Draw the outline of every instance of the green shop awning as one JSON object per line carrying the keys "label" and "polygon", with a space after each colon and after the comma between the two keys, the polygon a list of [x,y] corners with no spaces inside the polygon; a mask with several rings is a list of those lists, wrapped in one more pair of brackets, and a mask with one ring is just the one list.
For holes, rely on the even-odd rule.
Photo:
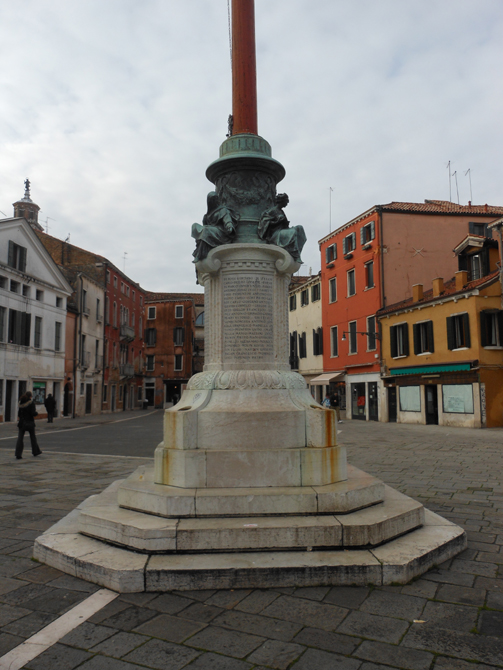
{"label": "green shop awning", "polygon": [[405,368],[390,369],[390,373],[392,376],[403,375],[417,375],[432,374],[446,372],[451,372],[470,371],[471,368],[470,363],[462,363],[458,364],[435,365],[427,366],[420,366]]}

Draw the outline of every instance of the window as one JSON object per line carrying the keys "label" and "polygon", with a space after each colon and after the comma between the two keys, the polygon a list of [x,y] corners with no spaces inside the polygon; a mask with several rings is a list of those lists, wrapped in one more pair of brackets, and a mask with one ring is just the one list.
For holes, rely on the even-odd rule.
{"label": "window", "polygon": [[337,245],[334,243],[326,248],[326,264],[328,264],[332,262],[337,259]]}
{"label": "window", "polygon": [[6,318],[7,313],[7,309],[4,307],[0,307],[0,342],[5,342],[6,340],[6,332],[5,334],[7,317]]}
{"label": "window", "polygon": [[307,349],[306,334],[304,331],[303,333],[299,335],[299,358],[306,358],[307,354]]}
{"label": "window", "polygon": [[112,362],[114,368],[117,368],[117,351],[116,344],[117,343],[113,342]]}
{"label": "window", "polygon": [[9,240],[8,247],[8,265],[24,273],[26,269],[26,263],[27,249]]}
{"label": "window", "polygon": [[374,286],[374,265],[373,261],[372,261],[365,264],[365,270],[366,288],[373,288]]}
{"label": "window", "polygon": [[42,290],[38,290],[37,288],[36,293],[36,300],[42,302],[44,301],[44,291]]}
{"label": "window", "polygon": [[487,223],[479,222],[469,222],[469,233],[475,235],[491,238],[492,236],[491,230],[489,231]]}
{"label": "window", "polygon": [[347,293],[348,297],[354,296],[356,292],[355,285],[355,271],[354,269],[347,271]]}
{"label": "window", "polygon": [[130,287],[128,286],[126,286],[126,297],[129,297],[130,295]]}
{"label": "window", "polygon": [[196,318],[195,322],[195,326],[198,327],[204,327],[204,311],[202,311]]}
{"label": "window", "polygon": [[409,356],[409,347],[408,326],[407,322],[390,327],[390,340],[391,356],[394,358]]}
{"label": "window", "polygon": [[8,335],[8,342],[24,346],[30,346],[31,314],[10,309],[9,312]]}
{"label": "window", "polygon": [[421,412],[421,401],[420,386],[416,385],[414,386],[405,386],[399,387],[399,392],[400,410],[403,411]]}
{"label": "window", "polygon": [[473,388],[471,384],[446,384],[442,385],[443,403],[443,411],[446,413],[458,413],[473,414],[474,412],[473,393]]}
{"label": "window", "polygon": [[296,310],[296,294],[294,294],[289,297],[289,307],[290,311],[292,311]]}
{"label": "window", "polygon": [[3,379],[0,379],[0,406],[4,405],[3,404]]}
{"label": "window", "polygon": [[82,308],[83,314],[88,315],[89,315],[90,311],[88,306],[87,295],[87,291],[83,289],[82,292]]}
{"label": "window", "polygon": [[121,281],[120,285],[120,289],[121,293],[125,294],[124,293],[124,282]]}
{"label": "window", "polygon": [[318,283],[311,287],[311,301],[314,302],[320,300],[321,294],[320,288],[320,284]]}
{"label": "window", "polygon": [[336,277],[334,277],[329,280],[329,302],[332,303],[337,301],[337,282]]}
{"label": "window", "polygon": [[10,282],[10,291],[16,293],[20,293],[20,288],[21,286],[19,282],[12,280]]}
{"label": "window", "polygon": [[349,324],[349,354],[357,354],[357,322],[352,320]]}
{"label": "window", "polygon": [[103,403],[107,403],[107,397],[108,385],[105,384],[103,387],[103,400],[102,398]]}
{"label": "window", "polygon": [[138,337],[141,339],[143,336],[142,315],[141,317],[140,315],[139,320]]}
{"label": "window", "polygon": [[146,369],[149,373],[150,372],[154,371],[155,363],[155,359],[154,355],[147,355],[146,358]]}
{"label": "window", "polygon": [[134,303],[135,301],[136,294],[134,290],[132,292],[132,299]]}
{"label": "window", "polygon": [[42,329],[42,318],[40,317],[35,317],[34,336],[34,347],[38,349],[42,348],[41,347]]}
{"label": "window", "polygon": [[175,308],[175,318],[183,318],[184,312],[184,306],[182,305],[176,305]]}
{"label": "window", "polygon": [[313,355],[315,356],[323,354],[323,339],[322,328],[320,327],[317,329],[313,329]]}
{"label": "window", "polygon": [[307,289],[305,289],[301,291],[301,307],[309,304],[309,290]]}
{"label": "window", "polygon": [[503,346],[503,311],[499,310],[484,310],[480,312],[481,338],[481,345],[484,347],[499,347]]}
{"label": "window", "polygon": [[94,365],[95,369],[99,369],[101,366],[100,367],[99,354],[99,340],[96,340],[95,343],[95,361]]}
{"label": "window", "polygon": [[60,297],[56,297],[56,307],[61,308],[63,307],[63,299]]}
{"label": "window", "polygon": [[[30,295],[30,288],[28,285],[24,285],[23,283],[22,290],[22,294],[23,296],[28,298]],[[59,298],[56,298],[56,302],[58,299]]]}
{"label": "window", "polygon": [[113,279],[113,284],[114,288],[117,288],[118,284],[118,281],[117,276],[114,276]]}
{"label": "window", "polygon": [[338,355],[338,326],[333,326],[335,327],[331,327],[330,331],[331,337],[331,357],[337,357]]}
{"label": "window", "polygon": [[363,226],[360,230],[360,237],[361,245],[363,246],[368,243],[372,241],[375,237],[375,220]]}
{"label": "window", "polygon": [[290,334],[290,352],[289,361],[291,368],[295,370],[298,369],[298,343],[297,332],[295,331]]}
{"label": "window", "polygon": [[475,254],[468,257],[470,265],[470,280],[474,280],[478,279],[482,277],[482,267],[481,258],[480,254]]}
{"label": "window", "polygon": [[177,327],[173,329],[173,334],[174,344],[178,346],[179,346],[183,345],[184,341],[184,333],[185,329],[182,327]]}
{"label": "window", "polygon": [[110,271],[108,270],[106,270],[106,281],[108,285],[110,282],[110,276],[111,278]]}
{"label": "window", "polygon": [[113,307],[113,326],[116,327],[117,327],[117,304],[114,300]]}
{"label": "window", "polygon": [[182,371],[183,367],[183,356],[179,354],[178,353],[175,357],[174,370],[177,371]]}
{"label": "window", "polygon": [[466,312],[461,314],[446,318],[448,348],[451,350],[462,348],[467,348],[471,347],[470,340],[469,316]]}
{"label": "window", "polygon": [[134,329],[135,325],[135,312],[133,312],[132,315],[131,321],[131,325]]}
{"label": "window", "polygon": [[149,306],[148,309],[148,313],[147,317],[150,321],[151,320],[156,318],[156,307],[154,306]]}
{"label": "window", "polygon": [[414,354],[417,355],[425,353],[434,353],[433,322],[430,320],[423,322],[415,323],[413,326],[414,350]]}
{"label": "window", "polygon": [[376,320],[375,316],[367,317],[367,351],[376,351],[376,343],[377,339],[376,334]]}
{"label": "window", "polygon": [[147,328],[145,331],[145,340],[146,346],[155,346],[156,344],[156,328]]}
{"label": "window", "polygon": [[356,249],[356,233],[353,232],[343,238],[343,254],[346,255],[350,253]]}
{"label": "window", "polygon": [[8,282],[6,277],[0,275],[0,288],[3,289],[7,289]]}
{"label": "window", "polygon": [[61,351],[61,339],[62,323],[60,322],[55,322],[55,351],[57,352]]}
{"label": "window", "polygon": [[85,390],[85,385],[82,381],[80,384],[80,396],[84,396]]}
{"label": "window", "polygon": [[143,296],[140,296],[140,307],[144,306],[143,305]]}
{"label": "window", "polygon": [[100,322],[102,320],[101,309],[100,299],[96,299],[96,321]]}

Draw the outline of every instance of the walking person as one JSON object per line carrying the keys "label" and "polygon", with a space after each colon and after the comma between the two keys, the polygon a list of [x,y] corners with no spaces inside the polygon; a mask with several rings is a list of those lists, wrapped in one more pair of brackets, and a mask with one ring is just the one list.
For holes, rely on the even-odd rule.
{"label": "walking person", "polygon": [[22,455],[24,446],[24,435],[27,430],[29,432],[33,457],[42,453],[37,442],[35,431],[35,418],[38,414],[33,399],[31,392],[26,392],[20,399],[18,405],[18,426],[19,430],[15,453],[16,459],[22,459]]}
{"label": "walking person", "polygon": [[330,399],[330,407],[336,411],[337,419],[338,423],[342,423],[340,416],[340,404],[339,397],[337,393],[333,393]]}
{"label": "walking person", "polygon": [[53,420],[56,408],[56,402],[52,394],[48,394],[47,398],[45,399],[44,404],[46,408],[48,417],[48,423],[53,423]]}
{"label": "walking person", "polygon": [[323,401],[322,400],[322,404],[324,407],[329,409],[331,407],[331,403],[329,394],[327,393]]}

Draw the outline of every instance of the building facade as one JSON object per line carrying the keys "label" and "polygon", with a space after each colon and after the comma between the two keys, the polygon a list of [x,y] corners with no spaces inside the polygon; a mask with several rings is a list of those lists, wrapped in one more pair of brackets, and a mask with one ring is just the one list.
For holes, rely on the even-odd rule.
{"label": "building facade", "polygon": [[149,405],[159,408],[178,401],[190,377],[197,372],[202,371],[204,363],[204,294],[188,294],[147,292],[145,300],[145,387],[146,399]]}
{"label": "building facade", "polygon": [[376,313],[387,306],[399,302],[411,294],[413,284],[430,282],[438,276],[451,277],[458,269],[458,258],[452,251],[455,242],[470,233],[478,234],[488,229],[488,224],[503,215],[503,207],[481,206],[460,206],[450,202],[429,200],[422,203],[406,203],[394,202],[373,207],[319,241],[322,258],[322,318],[324,338],[323,350],[324,374],[339,375],[334,379],[343,379],[346,387],[346,414],[348,418],[368,420],[385,420],[381,413],[385,391],[381,377],[380,337],[377,327]]}
{"label": "building facade", "polygon": [[0,221],[0,421],[17,421],[17,401],[25,391],[32,391],[40,418],[46,416],[44,401],[50,392],[56,400],[57,412],[61,411],[62,396],[65,374],[65,343],[66,303],[73,290],[39,240],[32,227],[24,218],[8,218]]}

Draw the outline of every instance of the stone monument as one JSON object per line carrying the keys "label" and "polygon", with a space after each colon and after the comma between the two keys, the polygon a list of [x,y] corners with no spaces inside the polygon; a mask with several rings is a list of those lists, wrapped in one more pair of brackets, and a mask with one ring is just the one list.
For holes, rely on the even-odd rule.
{"label": "stone monument", "polygon": [[206,174],[214,185],[202,223],[191,226],[196,245],[194,257],[198,280],[205,290],[205,370],[192,377],[178,404],[164,413],[164,440],[155,450],[154,467],[142,467],[98,496],[93,496],[36,541],[35,556],[52,566],[120,591],[338,584],[355,584],[405,582],[465,548],[464,531],[369,475],[347,465],[345,448],[336,442],[336,413],[314,402],[302,376],[289,369],[288,287],[292,273],[299,269],[305,237],[303,226],[291,226],[284,211],[289,196],[276,190],[286,171],[271,155],[271,146],[257,132],[254,18],[253,0],[232,0],[233,110],[228,136]]}

